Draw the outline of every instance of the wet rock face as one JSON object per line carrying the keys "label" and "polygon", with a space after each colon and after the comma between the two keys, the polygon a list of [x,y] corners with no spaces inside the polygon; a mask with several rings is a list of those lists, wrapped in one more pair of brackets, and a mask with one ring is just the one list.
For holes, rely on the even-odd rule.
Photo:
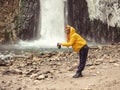
{"label": "wet rock face", "polygon": [[89,28],[89,19],[90,21],[89,16],[87,4],[88,3],[84,0],[68,0],[68,23],[77,29],[78,33],[82,34],[80,35],[85,35],[86,36],[88,32]]}
{"label": "wet rock face", "polygon": [[16,36],[15,31],[14,18],[18,13],[19,0],[0,0],[0,43],[5,43],[6,42],[11,43],[16,42]]}
{"label": "wet rock face", "polygon": [[20,14],[19,19],[20,17],[19,26],[16,28],[20,30],[19,31],[17,34],[19,38],[25,40],[29,40],[37,38],[38,28],[39,19],[39,15],[40,11],[39,13],[40,9],[40,2],[39,1],[41,0],[31,0],[33,1],[29,0],[22,0],[20,4],[20,12],[21,16]]}
{"label": "wet rock face", "polygon": [[29,0],[0,0],[0,43],[6,44],[7,43],[17,43],[17,42],[19,38],[25,40],[29,40],[37,37],[37,36],[39,17],[40,4],[39,0],[31,0],[33,1]]}
{"label": "wet rock face", "polygon": [[[119,2],[120,1],[116,2],[118,0],[109,1],[111,0],[96,0],[99,1],[99,2],[97,6],[106,5],[104,7],[100,8],[98,6],[95,10],[93,9],[91,4],[93,3],[94,8],[96,5],[97,4],[93,2],[88,0],[84,1],[86,0],[68,0],[68,24],[72,25],[73,26],[77,29],[78,33],[85,37],[87,39],[91,41],[93,41],[102,43],[111,42],[109,43],[114,42],[120,42],[120,29],[119,24],[120,24],[118,20],[116,25],[115,23],[113,26],[113,22],[116,22],[116,20],[113,15],[115,15],[116,18],[116,15],[119,15]],[[114,12],[110,13],[111,8],[114,9],[118,9],[118,13]],[[97,12],[91,15],[91,14],[93,10],[94,12],[97,8],[101,10],[99,11],[102,13],[98,13],[98,11],[96,11]],[[114,11],[116,10],[112,10]]]}

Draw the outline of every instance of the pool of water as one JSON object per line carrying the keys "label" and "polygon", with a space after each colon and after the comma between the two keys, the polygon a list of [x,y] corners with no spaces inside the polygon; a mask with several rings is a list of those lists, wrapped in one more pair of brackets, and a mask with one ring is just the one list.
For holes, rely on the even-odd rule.
{"label": "pool of water", "polygon": [[[61,51],[68,50],[68,48],[64,47],[63,47],[60,49],[59,50],[56,45],[56,47],[47,47],[43,48],[42,46],[42,48],[38,46],[39,47],[30,46],[26,47],[28,46],[24,47],[19,45],[0,45],[0,50],[3,51],[7,50],[8,51],[41,51],[39,52],[46,51]],[[110,44],[100,44],[92,43],[88,43],[89,48],[90,47],[95,46],[106,46]],[[71,46],[70,48],[69,46],[69,50],[72,50]]]}

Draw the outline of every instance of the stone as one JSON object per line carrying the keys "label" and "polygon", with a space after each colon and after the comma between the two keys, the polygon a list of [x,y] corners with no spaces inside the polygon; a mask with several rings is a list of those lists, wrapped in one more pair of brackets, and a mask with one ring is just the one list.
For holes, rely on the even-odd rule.
{"label": "stone", "polygon": [[20,87],[15,90],[22,90],[22,88]]}
{"label": "stone", "polygon": [[101,65],[99,64],[103,63],[103,59],[98,59],[93,63],[96,65]]}
{"label": "stone", "polygon": [[96,69],[96,67],[95,66],[91,66],[87,69],[92,70]]}
{"label": "stone", "polygon": [[86,88],[80,90],[91,90],[93,89],[88,87]]}
{"label": "stone", "polygon": [[2,74],[4,75],[8,75],[13,74],[22,75],[22,72],[19,70],[6,70],[5,72],[4,70]]}
{"label": "stone", "polygon": [[114,63],[114,66],[119,67],[120,67],[120,64]]}
{"label": "stone", "polygon": [[6,66],[7,64],[4,60],[0,60],[0,66]]}
{"label": "stone", "polygon": [[77,68],[78,64],[76,63],[75,62],[72,66],[72,67],[69,68],[68,71],[72,71]]}
{"label": "stone", "polygon": [[35,79],[38,75],[39,74],[32,74],[30,77],[31,79]]}
{"label": "stone", "polygon": [[34,70],[32,70],[25,72],[27,76],[34,74],[40,71],[38,70],[32,69]]}
{"label": "stone", "polygon": [[33,56],[33,61],[40,61],[40,58],[34,57]]}
{"label": "stone", "polygon": [[112,59],[108,62],[111,63],[116,63],[118,61],[114,59]]}
{"label": "stone", "polygon": [[0,27],[4,27],[5,26],[5,22],[0,21]]}
{"label": "stone", "polygon": [[14,69],[16,73],[17,74],[22,75],[23,74],[21,70],[17,69]]}
{"label": "stone", "polygon": [[86,66],[92,66],[94,64],[91,62],[87,62]]}
{"label": "stone", "polygon": [[42,80],[46,78],[46,76],[45,75],[41,75],[36,78],[38,80]]}

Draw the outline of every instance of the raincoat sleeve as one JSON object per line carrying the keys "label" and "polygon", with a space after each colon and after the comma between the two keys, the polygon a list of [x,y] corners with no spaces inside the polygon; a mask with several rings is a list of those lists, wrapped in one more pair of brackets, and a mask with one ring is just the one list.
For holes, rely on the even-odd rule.
{"label": "raincoat sleeve", "polygon": [[74,44],[75,40],[75,36],[72,36],[69,42],[64,42],[60,44],[63,46],[72,46]]}

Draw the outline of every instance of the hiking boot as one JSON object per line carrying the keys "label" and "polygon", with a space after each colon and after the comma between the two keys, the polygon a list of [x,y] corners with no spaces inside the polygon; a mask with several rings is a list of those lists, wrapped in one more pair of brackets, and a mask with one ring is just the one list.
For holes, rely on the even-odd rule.
{"label": "hiking boot", "polygon": [[75,78],[83,77],[84,76],[80,73],[77,73],[72,77]]}

